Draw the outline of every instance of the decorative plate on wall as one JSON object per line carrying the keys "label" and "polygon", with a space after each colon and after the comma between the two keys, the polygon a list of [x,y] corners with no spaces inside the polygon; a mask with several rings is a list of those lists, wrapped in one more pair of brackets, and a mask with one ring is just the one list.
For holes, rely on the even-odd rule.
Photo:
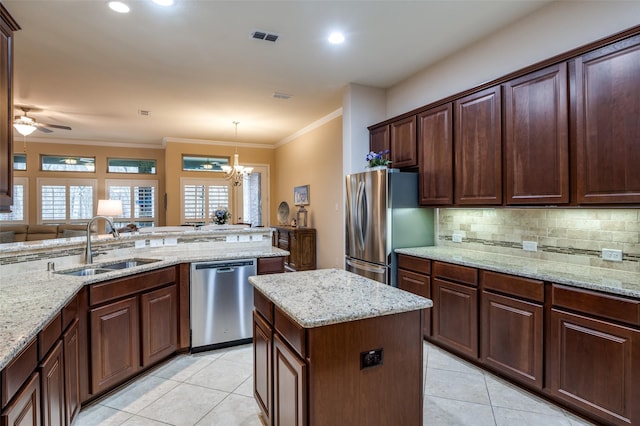
{"label": "decorative plate on wall", "polygon": [[283,201],[284,202],[281,202],[278,208],[277,215],[279,224],[284,225],[288,224],[289,214],[290,213],[289,206],[287,202]]}

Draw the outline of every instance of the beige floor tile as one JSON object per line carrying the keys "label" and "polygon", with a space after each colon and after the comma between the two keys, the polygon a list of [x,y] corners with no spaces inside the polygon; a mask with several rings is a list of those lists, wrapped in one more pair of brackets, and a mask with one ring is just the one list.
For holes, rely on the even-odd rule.
{"label": "beige floor tile", "polygon": [[491,403],[494,406],[539,413],[557,416],[564,417],[563,410],[552,405],[546,401],[509,383],[490,374],[486,374],[485,379]]}
{"label": "beige floor tile", "polygon": [[196,373],[206,367],[219,357],[202,357],[190,355],[180,355],[150,372],[151,375],[168,379],[180,382],[183,382]]}
{"label": "beige floor tile", "polygon": [[243,383],[234,390],[233,393],[236,394],[242,395],[253,398],[254,395],[253,390],[253,375],[250,376],[250,377],[246,379]]}
{"label": "beige floor tile", "polygon": [[480,375],[464,373],[457,371],[442,370],[428,367],[425,391],[425,395],[464,401],[469,402],[486,405],[490,405],[490,402],[485,382],[484,376]]}
{"label": "beige floor tile", "polygon": [[259,412],[258,406],[253,398],[240,395],[231,394],[206,415],[202,420],[197,423],[198,426],[220,425],[247,426],[262,426],[258,416]]}
{"label": "beige floor tile", "polygon": [[93,404],[93,405],[83,408],[73,423],[74,426],[111,426],[120,425],[132,416],[132,414],[98,404]]}
{"label": "beige floor tile", "polygon": [[121,426],[166,426],[168,423],[161,422],[143,417],[134,415],[125,422]]}
{"label": "beige floor tile", "polygon": [[188,384],[180,384],[138,413],[139,415],[144,417],[178,426],[192,426],[201,419],[228,395],[227,393],[212,389]]}
{"label": "beige floor tile", "polygon": [[456,371],[469,374],[482,375],[483,371],[474,365],[454,356],[443,350],[434,346],[432,346],[429,351],[428,362],[427,364],[428,368],[435,368],[445,370]]}
{"label": "beige floor tile", "polygon": [[179,384],[177,382],[149,375],[145,375],[101,401],[100,404],[108,407],[135,414],[168,392]]}
{"label": "beige floor tile", "polygon": [[223,353],[221,355],[220,359],[223,359],[229,361],[242,363],[251,367],[252,369],[253,363],[253,347],[249,344],[230,348]]}
{"label": "beige floor tile", "polygon": [[494,406],[493,409],[497,426],[511,426],[515,425],[522,426],[570,426],[569,420],[564,415],[562,416],[551,415],[534,412],[517,410],[508,408]]}
{"label": "beige floor tile", "polygon": [[252,366],[241,363],[230,361],[220,358],[213,362],[204,369],[195,374],[185,381],[187,383],[228,392],[232,392],[248,378],[252,375]]}
{"label": "beige floor tile", "polygon": [[462,401],[430,396],[425,396],[423,408],[423,425],[434,426],[490,426],[495,424],[491,406]]}

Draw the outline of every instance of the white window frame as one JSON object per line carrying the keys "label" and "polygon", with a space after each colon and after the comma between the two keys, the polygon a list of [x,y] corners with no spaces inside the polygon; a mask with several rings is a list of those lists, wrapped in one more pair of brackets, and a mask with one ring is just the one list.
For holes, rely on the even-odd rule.
{"label": "white window frame", "polygon": [[[29,192],[28,177],[13,177],[13,194],[16,194],[16,186],[21,186],[23,195],[22,200],[19,201],[23,204],[22,205],[23,216],[22,220],[12,220],[8,219],[6,220],[0,219],[0,223],[5,224],[29,224]],[[12,212],[15,204],[18,201],[14,196],[13,201],[14,204],[11,207]],[[0,218],[4,217],[8,217],[12,214],[6,214],[2,213],[4,214],[0,214]]]}
{"label": "white window frame", "polygon": [[74,220],[70,219],[69,197],[66,198],[65,220],[42,220],[42,186],[65,186],[68,194],[69,187],[74,186],[88,186],[92,187],[92,216],[95,214],[97,203],[97,191],[98,183],[97,179],[67,178],[37,178],[37,224],[82,223],[87,223],[92,217]]}
{"label": "white window frame", "polygon": [[[228,208],[232,215],[229,223],[235,223],[234,216],[237,216],[234,211],[234,200],[233,202],[234,194],[232,182],[223,178],[213,178],[209,179],[203,178],[186,178],[184,177],[180,179],[180,223],[203,222],[208,225],[210,221],[210,217],[204,218],[185,218],[185,185],[203,185],[208,190],[208,186],[224,186],[228,187],[229,200],[228,201]],[[205,195],[205,211],[211,213],[219,206],[209,206],[209,197]]]}
{"label": "white window frame", "polygon": [[114,222],[140,223],[144,222],[148,222],[150,226],[158,226],[158,213],[159,209],[158,196],[158,180],[134,179],[105,179],[105,197],[109,199],[110,189],[112,186],[117,187],[122,187],[127,186],[131,188],[132,199],[134,195],[134,187],[154,187],[154,197],[153,201],[154,209],[154,217],[135,217],[134,199],[131,200],[131,216],[127,217],[123,215],[113,218]]}

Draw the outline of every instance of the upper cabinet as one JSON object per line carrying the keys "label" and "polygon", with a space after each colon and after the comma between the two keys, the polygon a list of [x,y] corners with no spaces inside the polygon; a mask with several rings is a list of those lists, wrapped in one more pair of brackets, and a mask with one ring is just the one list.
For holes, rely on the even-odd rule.
{"label": "upper cabinet", "polygon": [[0,53],[1,59],[0,64],[0,211],[9,211],[12,204],[12,187],[13,183],[12,174],[12,155],[13,135],[12,122],[13,100],[13,32],[21,29],[15,21],[0,2]]}
{"label": "upper cabinet", "polygon": [[504,179],[506,194],[506,205],[536,204],[563,204],[569,202],[569,160],[567,92],[567,70],[566,63],[561,63],[510,81],[504,84],[504,132],[505,170]]}
{"label": "upper cabinet", "polygon": [[390,129],[391,147],[391,160],[393,168],[400,168],[413,167],[418,165],[418,160],[416,138],[416,115],[412,116],[393,122],[389,125]]}
{"label": "upper cabinet", "polygon": [[640,34],[582,55],[575,60],[576,142],[576,154],[577,200],[579,204],[608,203],[640,203]]}
{"label": "upper cabinet", "polygon": [[454,192],[456,204],[465,205],[494,205],[502,203],[502,168],[501,107],[500,86],[495,86],[472,94],[456,100],[454,104],[454,114],[455,185]]}
{"label": "upper cabinet", "polygon": [[417,117],[418,127],[419,198],[420,205],[449,205],[453,203],[453,107],[451,102],[420,113]]}
{"label": "upper cabinet", "polygon": [[384,152],[390,150],[389,125],[384,125],[370,130],[370,140],[369,144],[370,150],[377,153],[381,151]]}

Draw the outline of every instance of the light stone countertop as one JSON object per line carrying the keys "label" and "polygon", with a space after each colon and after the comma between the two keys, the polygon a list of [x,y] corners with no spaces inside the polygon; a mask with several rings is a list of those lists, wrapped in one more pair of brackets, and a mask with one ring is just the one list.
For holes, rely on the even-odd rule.
{"label": "light stone countertop", "polygon": [[542,260],[484,252],[438,246],[400,249],[395,249],[396,253],[409,255],[488,270],[577,287],[637,298],[640,298],[640,273],[628,272]]}
{"label": "light stone countertop", "polygon": [[303,328],[310,328],[350,321],[422,309],[433,306],[431,300],[410,293],[360,276],[344,270],[332,269],[325,269],[281,274],[263,275],[250,277],[249,281],[272,302]]}
{"label": "light stone countertop", "polygon": [[[66,275],[46,271],[47,260],[34,261],[0,266],[0,370],[34,338],[76,294],[85,285],[179,264],[202,261],[284,256],[290,253],[271,246],[269,241],[261,245],[253,243],[239,243],[221,244],[200,242],[153,248],[119,250],[113,254],[97,257],[94,261],[95,265],[133,258],[157,259],[158,262],[92,276],[83,277]],[[73,259],[62,258],[56,259],[57,270],[77,269],[82,261],[79,256]]]}

